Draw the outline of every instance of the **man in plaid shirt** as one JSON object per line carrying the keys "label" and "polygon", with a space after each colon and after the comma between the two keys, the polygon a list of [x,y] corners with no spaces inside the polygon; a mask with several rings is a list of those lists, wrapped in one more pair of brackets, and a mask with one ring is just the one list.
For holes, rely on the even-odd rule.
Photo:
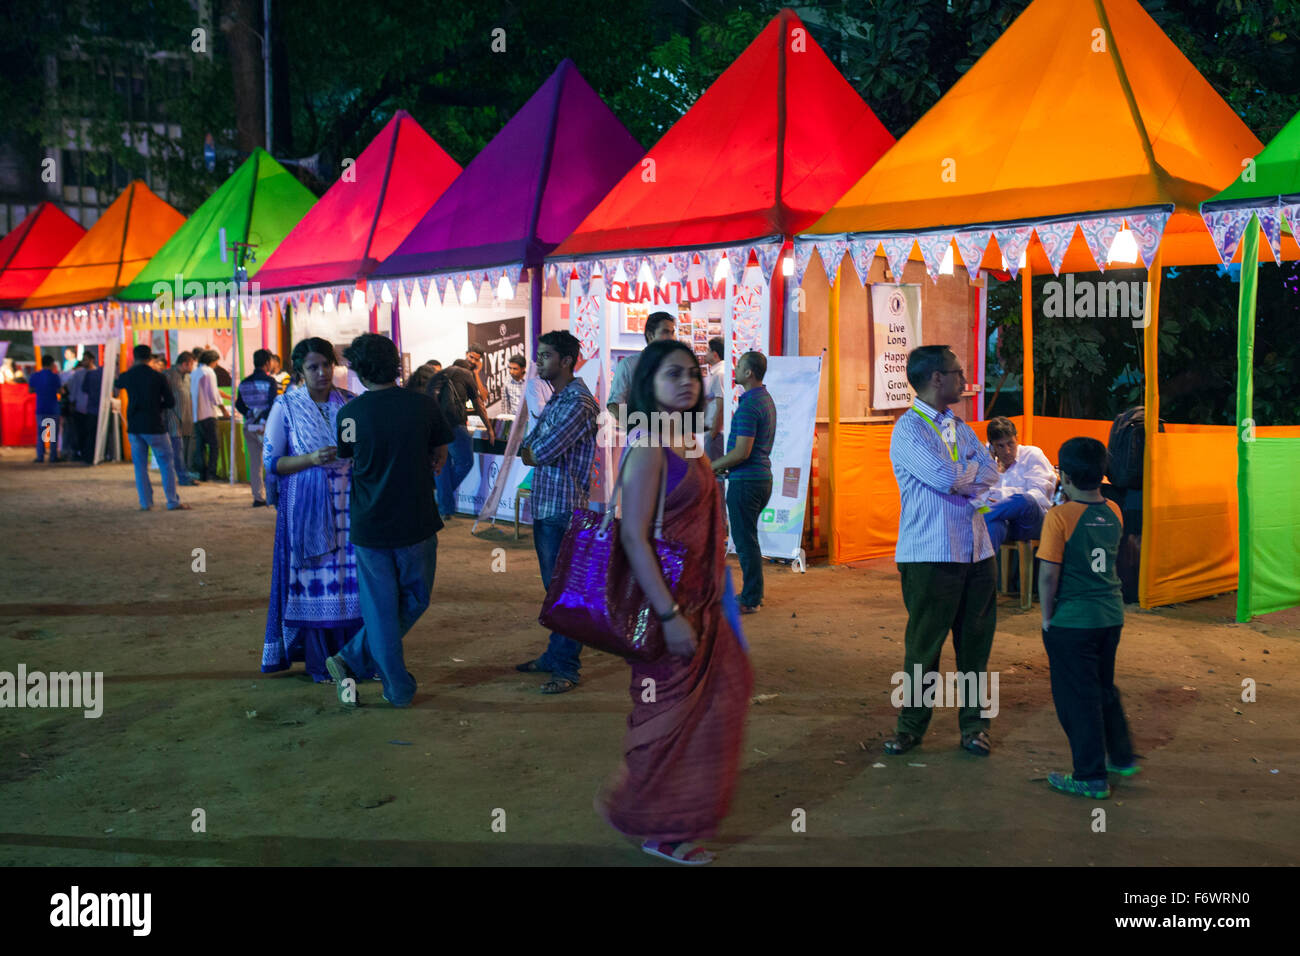
{"label": "man in plaid shirt", "polygon": [[[598,404],[583,381],[573,375],[580,352],[579,340],[566,331],[552,331],[540,337],[536,360],[537,375],[555,389],[536,425],[520,445],[520,455],[525,464],[534,467],[531,490],[534,542],[544,585],[549,589],[558,551],[574,511],[587,507],[596,443]],[[541,657],[516,666],[525,673],[550,672],[553,678],[540,688],[544,694],[562,694],[574,688],[579,680],[581,643],[552,632],[547,650]]]}

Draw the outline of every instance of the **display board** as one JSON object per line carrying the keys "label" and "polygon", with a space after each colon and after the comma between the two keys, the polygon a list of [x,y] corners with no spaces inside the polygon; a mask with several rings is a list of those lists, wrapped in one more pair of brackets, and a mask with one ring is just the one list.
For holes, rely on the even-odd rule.
{"label": "display board", "polygon": [[803,557],[802,540],[815,428],[815,422],[822,363],[821,356],[769,356],[764,383],[776,407],[777,427],[770,458],[773,481],[771,497],[760,516],[758,528],[761,551],[764,556],[794,559],[802,565]]}

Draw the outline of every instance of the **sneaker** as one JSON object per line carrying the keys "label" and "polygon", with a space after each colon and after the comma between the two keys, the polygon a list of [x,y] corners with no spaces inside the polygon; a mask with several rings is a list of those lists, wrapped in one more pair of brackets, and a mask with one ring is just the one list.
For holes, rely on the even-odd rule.
{"label": "sneaker", "polygon": [[268,505],[266,501],[260,501],[254,500],[251,506],[255,508],[262,507],[267,507]]}
{"label": "sneaker", "polygon": [[1048,774],[1048,782],[1049,786],[1060,792],[1092,799],[1107,799],[1111,793],[1108,782],[1104,781],[1091,782],[1075,780],[1071,775],[1054,772]]}
{"label": "sneaker", "polygon": [[[334,681],[339,702],[341,706],[348,708],[356,708],[359,704],[356,692],[356,682],[350,670],[341,657],[333,656],[326,659],[325,664],[328,672]],[[348,694],[349,687],[352,692]]]}
{"label": "sneaker", "polygon": [[1135,762],[1125,767],[1121,767],[1113,765],[1108,762],[1107,767],[1108,772],[1121,776],[1126,777],[1134,776],[1142,771],[1142,767]]}

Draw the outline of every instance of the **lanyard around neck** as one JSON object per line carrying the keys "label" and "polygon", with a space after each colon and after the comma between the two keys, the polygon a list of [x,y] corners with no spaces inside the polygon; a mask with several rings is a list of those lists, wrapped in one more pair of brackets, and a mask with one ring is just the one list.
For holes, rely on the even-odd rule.
{"label": "lanyard around neck", "polygon": [[938,436],[954,462],[959,461],[959,451],[956,443],[950,446],[943,436],[936,423],[929,416],[914,405],[910,408],[923,418],[935,432]]}

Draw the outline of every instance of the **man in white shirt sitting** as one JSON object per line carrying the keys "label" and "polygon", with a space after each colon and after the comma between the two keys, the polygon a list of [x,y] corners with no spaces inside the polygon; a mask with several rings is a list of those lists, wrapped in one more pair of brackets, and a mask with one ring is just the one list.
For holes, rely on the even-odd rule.
{"label": "man in white shirt sitting", "polygon": [[988,442],[1001,474],[999,483],[990,488],[985,501],[991,508],[984,516],[995,554],[1005,540],[1031,540],[1039,536],[1045,514],[1051,506],[1058,479],[1055,469],[1039,447],[1018,444],[1015,424],[1005,417],[997,417],[989,421],[987,432]]}

